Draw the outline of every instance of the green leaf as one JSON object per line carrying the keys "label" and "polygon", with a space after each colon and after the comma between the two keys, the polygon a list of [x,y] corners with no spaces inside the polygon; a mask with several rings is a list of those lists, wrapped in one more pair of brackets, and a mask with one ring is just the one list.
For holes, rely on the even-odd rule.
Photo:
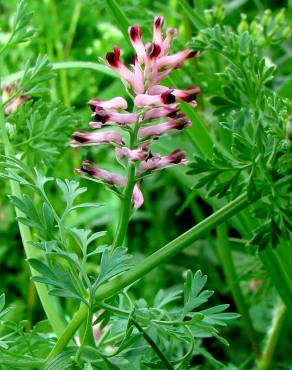
{"label": "green leaf", "polygon": [[127,249],[123,247],[119,247],[112,250],[106,249],[103,253],[101,258],[100,269],[100,273],[96,281],[93,286],[95,290],[96,288],[104,282],[108,281],[108,280],[117,275],[129,269],[132,265],[130,264],[131,256],[127,254]]}
{"label": "green leaf", "polygon": [[73,347],[70,347],[65,349],[50,361],[45,365],[44,370],[55,370],[60,369],[64,370],[69,369],[74,365],[74,355],[75,355],[77,351],[77,347],[71,348]]}
{"label": "green leaf", "polygon": [[213,296],[213,291],[204,290],[206,291],[201,291],[205,285],[207,280],[207,276],[202,274],[202,273],[199,269],[194,276],[190,270],[188,270],[187,273],[186,281],[184,285],[184,301],[183,316],[184,316],[195,308],[208,301],[212,294]]}
{"label": "green leaf", "polygon": [[130,25],[130,23],[126,15],[122,9],[118,4],[116,0],[106,0],[106,5],[113,17],[117,26],[119,27],[123,34],[125,39],[131,46],[129,39],[128,32],[128,28]]}
{"label": "green leaf", "polygon": [[180,4],[184,13],[189,19],[197,31],[201,31],[202,28],[208,27],[208,24],[205,19],[196,9],[191,7],[186,0],[180,0],[179,4]]}

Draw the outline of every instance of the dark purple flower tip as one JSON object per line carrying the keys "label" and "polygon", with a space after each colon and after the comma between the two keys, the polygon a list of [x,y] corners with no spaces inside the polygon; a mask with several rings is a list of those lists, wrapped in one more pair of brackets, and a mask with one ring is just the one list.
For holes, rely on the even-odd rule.
{"label": "dark purple flower tip", "polygon": [[182,162],[182,161],[186,159],[186,155],[184,151],[181,149],[175,149],[171,154],[170,152],[169,158],[173,164],[178,164]]}
{"label": "dark purple flower tip", "polygon": [[156,18],[155,16],[154,24],[155,28],[160,29],[158,28],[162,28],[164,21],[164,17],[162,16],[157,16]]}
{"label": "dark purple flower tip", "polygon": [[106,54],[106,58],[110,66],[118,68],[120,61],[120,49],[118,47],[114,47],[114,51],[113,52],[109,52]]}
{"label": "dark purple flower tip", "polygon": [[191,86],[186,89],[186,90],[191,92],[188,94],[180,99],[186,102],[190,102],[196,100],[197,95],[201,94],[200,93],[200,88],[197,86]]}
{"label": "dark purple flower tip", "polygon": [[138,40],[139,39],[141,39],[142,34],[141,29],[138,25],[134,25],[134,26],[129,27],[129,33],[130,39],[134,42]]}
{"label": "dark purple flower tip", "polygon": [[179,110],[177,110],[179,109],[175,110],[172,112],[171,112],[166,116],[170,118],[175,118],[176,117]]}
{"label": "dark purple flower tip", "polygon": [[81,143],[85,143],[89,141],[88,137],[86,136],[88,135],[83,135],[87,133],[84,131],[79,130],[79,131],[73,133],[72,138],[76,141]]}
{"label": "dark purple flower tip", "polygon": [[160,55],[161,51],[161,47],[157,44],[152,42],[151,47],[149,51],[149,57],[152,59],[156,58]]}
{"label": "dark purple flower tip", "polygon": [[88,160],[86,160],[82,162],[81,167],[81,171],[86,173],[90,175],[90,176],[94,176],[95,174],[95,168],[94,164],[90,161]]}
{"label": "dark purple flower tip", "polygon": [[95,111],[94,116],[94,120],[97,122],[105,123],[109,121],[110,117],[110,115],[105,113],[100,113],[102,112]]}
{"label": "dark purple flower tip", "polygon": [[199,56],[200,52],[198,51],[190,51],[186,57],[186,59],[190,59],[190,58]]}
{"label": "dark purple flower tip", "polygon": [[174,95],[172,93],[173,90],[168,90],[161,94],[162,103],[163,102],[165,104],[169,104],[174,103],[176,99]]}

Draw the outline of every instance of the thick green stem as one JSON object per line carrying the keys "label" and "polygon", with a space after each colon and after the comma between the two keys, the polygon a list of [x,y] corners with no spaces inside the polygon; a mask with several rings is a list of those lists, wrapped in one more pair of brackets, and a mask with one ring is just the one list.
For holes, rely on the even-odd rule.
{"label": "thick green stem", "polygon": [[271,326],[268,332],[266,344],[264,349],[263,354],[258,364],[258,370],[267,370],[271,368],[273,358],[278,341],[281,332],[283,327],[284,322],[287,316],[287,311],[286,307],[280,299],[274,310]]}
{"label": "thick green stem", "polygon": [[288,309],[292,312],[292,281],[285,268],[277,251],[278,250],[273,250],[271,246],[267,246],[263,251],[259,252],[259,256],[264,266],[272,280],[276,288],[278,293]]}
{"label": "thick green stem", "polygon": [[246,333],[252,345],[256,357],[259,357],[260,353],[260,348],[258,343],[257,336],[252,323],[244,297],[241,290],[239,282],[237,276],[231,252],[231,247],[229,243],[228,238],[227,228],[225,224],[221,224],[221,225],[217,227],[217,234],[219,245],[219,251],[224,272],[227,282],[232,294],[235,304],[243,322]]}
{"label": "thick green stem", "polygon": [[[94,298],[99,301],[110,297],[139,279],[155,268],[162,264],[207,233],[236,214],[249,205],[247,194],[243,194],[224,207],[220,209],[204,220],[157,251],[145,259],[131,270],[116,278],[100,286],[97,290]],[[48,358],[50,359],[62,351],[83,321],[86,319],[87,311],[88,310],[86,306],[82,306],[76,314],[54,347]]]}
{"label": "thick green stem", "polygon": [[[48,293],[47,287],[43,284],[35,283],[36,289],[42,305],[44,310],[51,325],[55,333],[60,336],[63,331],[65,327],[65,323],[63,322],[58,314],[59,311],[56,300],[51,296]],[[19,222],[18,221],[18,225],[23,245],[25,252],[27,258],[38,258],[39,255],[36,249],[30,243],[32,240],[30,229],[25,225]],[[14,155],[5,126],[5,122],[3,112],[3,106],[0,109],[0,122],[5,153],[5,155]],[[21,192],[19,184],[17,182],[10,180],[10,188],[11,194],[17,197],[21,197]],[[24,217],[23,213],[18,209],[16,207],[15,212],[17,217]],[[37,272],[31,269],[32,276],[36,276]]]}
{"label": "thick green stem", "polygon": [[46,361],[47,363],[51,360],[63,350],[74,335],[77,330],[80,326],[86,319],[88,312],[88,307],[84,304],[82,303],[79,309],[74,316],[70,323],[64,331],[62,335],[57,342],[52,350],[49,354]]}
{"label": "thick green stem", "polygon": [[[120,212],[118,225],[112,247],[113,248],[119,247],[123,244],[127,231],[132,209],[132,199],[133,191],[135,184],[135,164],[129,159],[127,175],[127,182],[124,190]],[[139,118],[135,125],[133,130],[130,134],[130,141],[129,145],[130,149],[135,149],[137,145],[137,137],[139,126]]]}
{"label": "thick green stem", "polygon": [[132,207],[132,195],[134,186],[135,170],[135,166],[133,163],[129,163],[127,175],[127,183],[124,191],[124,195],[121,202],[122,202],[120,212],[118,225],[115,236],[112,246],[114,248],[122,245],[127,231],[128,225],[130,219]]}

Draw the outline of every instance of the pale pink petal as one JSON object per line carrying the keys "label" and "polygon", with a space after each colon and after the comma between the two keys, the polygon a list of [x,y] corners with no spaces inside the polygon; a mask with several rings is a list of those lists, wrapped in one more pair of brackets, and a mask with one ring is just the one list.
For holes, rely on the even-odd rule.
{"label": "pale pink petal", "polygon": [[123,144],[123,142],[122,138],[120,134],[114,131],[98,132],[92,132],[90,133],[81,131],[77,131],[72,135],[73,139],[71,142],[71,146],[74,147],[93,145],[106,144]]}
{"label": "pale pink petal", "polygon": [[180,130],[184,128],[188,127],[192,124],[191,123],[187,118],[185,115],[181,114],[177,115],[175,119],[171,119],[170,121],[159,124],[149,126],[141,127],[138,132],[138,136],[143,139],[151,137],[158,137],[164,134],[174,130]]}
{"label": "pale pink petal", "polygon": [[120,113],[112,112],[100,111],[96,111],[93,115],[95,120],[94,122],[90,122],[90,126],[94,128],[98,128],[101,127],[101,124],[112,124],[116,123],[120,125],[125,125],[130,124],[130,125],[136,122],[138,118],[137,114],[133,113]]}
{"label": "pale pink petal", "polygon": [[125,182],[125,178],[122,175],[105,170],[97,167],[91,162],[89,160],[85,160],[84,162],[83,160],[81,167],[79,171],[77,169],[77,173],[85,173],[90,176],[94,177],[96,179],[109,185],[111,185],[124,186],[126,181]]}
{"label": "pale pink petal", "polygon": [[162,46],[162,42],[163,38],[162,29],[164,21],[164,17],[160,16],[156,16],[154,19],[153,28],[153,42],[159,45],[160,46]]}
{"label": "pale pink petal", "polygon": [[191,51],[188,49],[186,49],[175,54],[167,56],[164,56],[158,59],[157,63],[158,65],[158,69],[164,68],[175,67],[179,66],[180,65],[187,59],[198,56],[198,52],[196,51]]}
{"label": "pale pink petal", "polygon": [[127,102],[124,98],[120,97],[115,97],[115,98],[108,100],[99,100],[95,98],[91,99],[88,103],[88,104],[91,108],[93,112],[97,110],[114,110],[123,109],[123,110],[127,109]]}
{"label": "pale pink petal", "polygon": [[154,108],[153,108],[145,112],[144,119],[144,120],[148,120],[161,118],[163,117],[170,116],[170,117],[178,111],[178,105],[176,104],[168,104],[170,105]]}
{"label": "pale pink petal", "polygon": [[141,27],[140,27],[137,25],[136,25],[128,28],[128,31],[131,43],[134,48],[136,52],[139,63],[143,64],[144,62],[145,64],[146,52],[145,47],[142,41],[142,34]]}
{"label": "pale pink petal", "polygon": [[176,149],[168,155],[164,156],[160,156],[159,154],[154,155],[153,157],[150,157],[142,162],[141,162],[140,166],[138,170],[138,174],[144,173],[144,172],[157,170],[177,164],[182,164],[187,162],[185,153],[184,151],[180,149]]}
{"label": "pale pink petal", "polygon": [[167,90],[162,94],[158,95],[140,94],[136,96],[134,100],[134,104],[138,107],[153,106],[158,106],[162,104],[171,104],[175,102],[175,98],[173,94],[172,95],[172,90]]}
{"label": "pale pink petal", "polygon": [[140,189],[140,183],[136,183],[133,190],[132,199],[134,206],[135,209],[139,209],[142,205],[144,201],[144,198],[142,193]]}
{"label": "pale pink petal", "polygon": [[140,161],[144,160],[148,157],[149,153],[149,148],[146,146],[142,146],[141,148],[135,149],[132,150],[126,147],[118,148],[115,149],[116,154],[117,158],[127,157],[132,161]]}

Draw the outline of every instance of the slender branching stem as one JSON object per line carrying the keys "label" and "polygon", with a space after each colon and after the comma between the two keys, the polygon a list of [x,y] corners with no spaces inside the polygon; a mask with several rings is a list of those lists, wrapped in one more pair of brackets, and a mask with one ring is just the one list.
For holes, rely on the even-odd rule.
{"label": "slender branching stem", "polygon": [[[36,289],[44,310],[51,325],[55,333],[60,336],[64,329],[65,325],[59,314],[60,309],[58,308],[56,299],[48,294],[48,288],[43,284],[35,283]],[[18,225],[23,245],[25,252],[27,258],[38,258],[39,254],[34,246],[31,245],[32,237],[29,227],[18,221]],[[0,108],[0,122],[5,154],[11,156],[15,155],[9,139],[5,124],[3,105]],[[11,195],[21,198],[21,191],[19,183],[11,180],[10,183],[10,189]],[[17,218],[24,217],[23,213],[19,209],[15,208],[15,211]],[[31,269],[32,276],[36,276],[37,272]]]}
{"label": "slender branching stem", "polygon": [[224,273],[229,287],[231,291],[233,298],[244,325],[245,330],[253,348],[256,357],[260,357],[260,349],[256,333],[253,326],[251,318],[248,311],[248,308],[239,283],[236,272],[232,256],[231,249],[228,238],[227,228],[225,224],[221,224],[221,225],[217,227],[217,234],[219,245],[219,251],[223,268]]}
{"label": "slender branching stem", "polygon": [[148,343],[152,348],[153,350],[160,359],[163,364],[164,364],[166,369],[170,370],[174,370],[174,368],[169,362],[162,351],[160,350],[155,342],[145,331],[140,325],[139,323],[132,318],[130,320],[137,329],[143,336]]}
{"label": "slender branching stem", "polygon": [[287,317],[287,307],[283,304],[282,300],[279,300],[276,305],[273,314],[272,322],[269,330],[267,334],[267,338],[265,347],[261,358],[258,364],[258,370],[266,370],[270,369],[273,362],[273,359],[276,348],[285,320]]}
{"label": "slender branching stem", "polygon": [[[95,297],[96,301],[101,301],[110,297],[141,278],[149,272],[179,253],[185,248],[213,229],[233,216],[249,205],[247,194],[242,194],[237,198],[224,207],[223,207],[204,220],[157,251],[145,259],[135,267],[122,275],[102,285],[96,290]],[[79,310],[75,315],[69,324],[51,352],[48,357],[49,360],[61,352],[84,320],[86,319],[88,308],[82,304]]]}

